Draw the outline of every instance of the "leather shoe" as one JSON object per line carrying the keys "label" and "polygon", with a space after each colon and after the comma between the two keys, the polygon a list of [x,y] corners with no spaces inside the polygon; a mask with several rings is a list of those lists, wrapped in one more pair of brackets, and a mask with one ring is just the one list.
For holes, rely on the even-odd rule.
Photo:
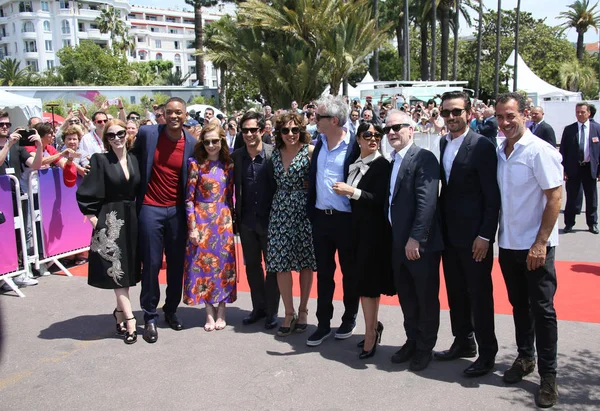
{"label": "leather shoe", "polygon": [[589,231],[594,234],[599,234],[600,232],[600,231],[597,224],[594,224],[589,227]]}
{"label": "leather shoe", "polygon": [[243,325],[248,325],[256,323],[259,319],[266,317],[266,313],[262,310],[252,310],[250,314],[242,320]]}
{"label": "leather shoe", "polygon": [[165,319],[168,325],[174,330],[179,331],[183,329],[183,325],[181,321],[177,317],[176,313],[165,313]]}
{"label": "leather shoe", "polygon": [[460,358],[474,358],[477,354],[477,349],[474,340],[470,339],[466,341],[461,342],[457,339],[455,339],[450,348],[446,350],[433,353],[436,360],[445,361],[454,360]]}
{"label": "leather shoe", "polygon": [[278,324],[278,319],[277,315],[268,315],[265,320],[265,323],[264,328],[268,330],[274,329]]}
{"label": "leather shoe", "polygon": [[563,233],[569,233],[573,231],[573,226],[565,226],[563,230]]}
{"label": "leather shoe", "polygon": [[154,343],[156,342],[158,338],[158,334],[155,322],[150,322],[145,324],[143,338],[146,342],[150,343]]}
{"label": "leather shoe", "polygon": [[467,368],[463,372],[466,376],[471,377],[477,377],[485,375],[494,369],[495,363],[495,357],[489,358],[485,358],[480,356]]}
{"label": "leather shoe", "polygon": [[392,363],[402,363],[408,361],[413,356],[416,351],[416,343],[413,341],[407,341],[396,353],[392,355],[391,360]]}
{"label": "leather shoe", "polygon": [[411,360],[409,367],[410,371],[421,371],[428,367],[432,357],[432,352],[425,350],[416,350]]}

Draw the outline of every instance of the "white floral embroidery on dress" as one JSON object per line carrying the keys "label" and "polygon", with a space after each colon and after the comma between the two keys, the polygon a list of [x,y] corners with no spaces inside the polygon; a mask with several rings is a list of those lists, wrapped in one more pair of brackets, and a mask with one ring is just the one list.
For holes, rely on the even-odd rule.
{"label": "white floral embroidery on dress", "polygon": [[92,236],[91,251],[96,252],[103,258],[112,263],[112,267],[107,270],[107,275],[112,278],[117,285],[121,285],[120,281],[123,277],[124,273],[121,268],[121,251],[116,242],[120,235],[120,231],[124,224],[124,220],[118,219],[116,211],[111,211],[106,216],[106,224],[107,228],[102,228]]}

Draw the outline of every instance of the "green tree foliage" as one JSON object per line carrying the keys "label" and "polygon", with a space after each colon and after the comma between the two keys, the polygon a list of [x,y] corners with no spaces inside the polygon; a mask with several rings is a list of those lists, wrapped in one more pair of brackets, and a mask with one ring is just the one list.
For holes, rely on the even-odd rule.
{"label": "green tree foliage", "polygon": [[114,6],[107,6],[95,20],[101,33],[108,33],[110,36],[112,44],[114,50],[124,52],[132,48],[134,43],[129,35],[125,20],[121,17],[120,10],[115,9]]}
{"label": "green tree foliage", "polygon": [[577,57],[580,62],[583,58],[584,52],[584,35],[588,30],[590,28],[594,28],[597,33],[600,25],[600,10],[597,10],[598,3],[590,7],[590,0],[577,0],[568,6],[568,10],[560,13],[558,17],[566,21],[561,26],[566,29],[574,27],[578,34],[577,43]]}
{"label": "green tree foliage", "polygon": [[13,86],[26,84],[29,78],[30,71],[26,68],[20,69],[20,62],[15,59],[10,58],[6,58],[0,61],[0,84],[3,86]]}
{"label": "green tree foliage", "polygon": [[57,70],[64,80],[65,85],[126,85],[131,83],[131,74],[128,62],[123,54],[117,51],[105,49],[91,41],[86,40],[82,40],[79,45],[72,47],[65,47],[61,49],[56,53],[60,60],[60,65]]}
{"label": "green tree foliage", "polygon": [[572,60],[561,64],[559,68],[559,74],[561,83],[561,87],[573,91],[581,91],[585,99],[597,98],[598,94],[598,79],[595,70],[590,66],[584,65],[577,60]]}

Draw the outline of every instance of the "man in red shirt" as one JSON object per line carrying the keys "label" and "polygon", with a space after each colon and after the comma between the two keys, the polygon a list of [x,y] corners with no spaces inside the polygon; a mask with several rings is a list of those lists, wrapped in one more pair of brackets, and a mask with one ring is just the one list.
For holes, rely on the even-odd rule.
{"label": "man in red shirt", "polygon": [[181,98],[173,97],[166,102],[165,111],[166,124],[142,126],[139,130],[133,150],[138,159],[141,177],[141,182],[137,200],[139,220],[139,250],[142,267],[142,285],[140,301],[145,321],[144,340],[150,343],[156,342],[158,337],[156,322],[158,317],[157,308],[160,298],[158,275],[162,265],[163,251],[166,257],[167,269],[167,280],[166,299],[163,308],[168,325],[175,330],[180,330],[184,327],[175,312],[181,300],[186,236],[187,231],[184,195],[188,175],[187,168],[187,159],[192,156],[196,140],[182,128],[187,118],[186,104]]}

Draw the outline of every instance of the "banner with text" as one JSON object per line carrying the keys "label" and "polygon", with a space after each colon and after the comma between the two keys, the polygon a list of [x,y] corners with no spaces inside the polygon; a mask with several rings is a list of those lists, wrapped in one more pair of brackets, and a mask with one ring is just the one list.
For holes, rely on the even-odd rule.
{"label": "banner with text", "polygon": [[0,248],[2,256],[0,259],[0,274],[4,274],[18,270],[18,256],[15,227],[14,222],[13,197],[11,179],[7,176],[3,174],[0,178],[0,211],[4,214],[6,221],[0,225]]}

